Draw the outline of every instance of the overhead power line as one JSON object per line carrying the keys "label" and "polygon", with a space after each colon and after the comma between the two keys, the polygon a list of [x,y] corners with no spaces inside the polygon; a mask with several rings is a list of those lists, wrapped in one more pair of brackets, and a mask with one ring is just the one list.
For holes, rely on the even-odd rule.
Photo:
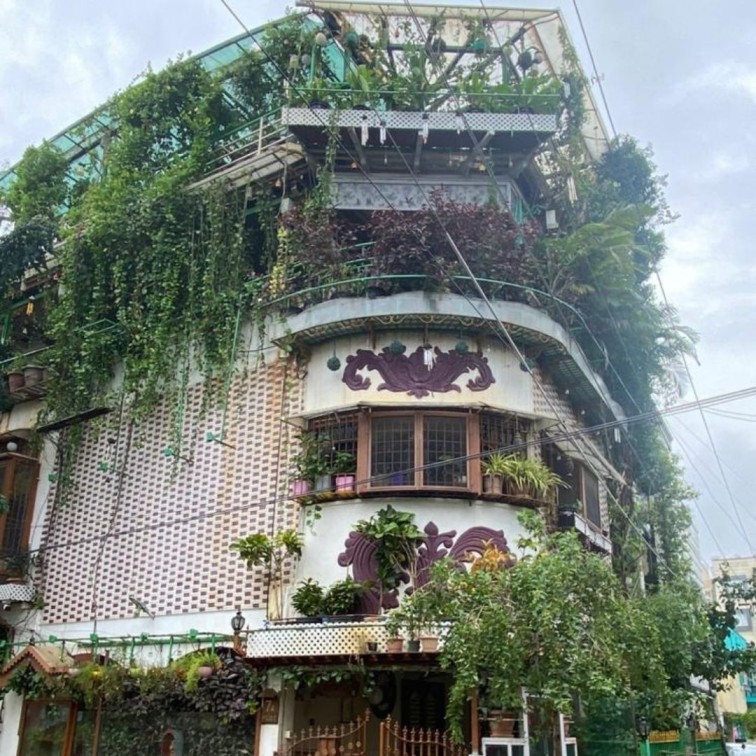
{"label": "overhead power line", "polygon": [[[291,495],[274,497],[261,501],[224,508],[185,517],[160,521],[143,526],[127,528],[118,531],[112,530],[104,534],[41,546],[31,553],[42,553],[50,551],[133,535],[245,511],[257,507],[273,505],[289,500]],[[699,405],[712,406],[738,400],[747,396],[756,396],[756,386],[738,391],[710,397],[699,402],[691,402],[668,409],[645,413],[623,419],[584,428],[578,431],[550,436],[547,441],[568,441],[597,432],[609,427],[654,419],[661,416],[672,414],[678,414],[696,409]],[[482,458],[497,450],[489,450],[488,452],[463,456],[430,465],[419,466],[410,470],[421,470],[451,464],[455,462]],[[532,446],[541,444],[545,439],[537,439],[503,448],[498,450],[511,453]],[[358,483],[368,483],[378,479],[385,479],[385,475],[380,475],[358,481]]]}

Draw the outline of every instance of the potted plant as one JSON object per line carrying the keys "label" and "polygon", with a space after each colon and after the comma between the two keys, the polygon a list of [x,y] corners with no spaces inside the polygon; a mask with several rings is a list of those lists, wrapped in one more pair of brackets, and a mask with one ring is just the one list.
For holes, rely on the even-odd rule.
{"label": "potted plant", "polygon": [[[28,551],[14,551],[7,554],[4,559],[5,581],[10,582],[23,583],[27,579],[30,562],[30,556]],[[4,496],[3,508],[7,510],[10,506]]]}
{"label": "potted plant", "polygon": [[[300,451],[294,456],[293,461],[297,477],[292,484],[292,494],[299,495],[310,490],[323,491],[330,489],[331,485],[331,475],[327,455],[323,454],[321,441],[315,433],[303,431],[299,435]],[[301,493],[293,493],[300,490]]]}
{"label": "potted plant", "polygon": [[386,648],[387,653],[402,653],[404,645],[404,639],[401,633],[401,625],[400,618],[395,609],[388,617],[386,624],[387,637]]}
{"label": "potted plant", "polygon": [[399,619],[403,621],[410,638],[418,640],[423,652],[434,652],[438,651],[439,639],[437,629],[439,623],[445,615],[447,593],[436,589],[431,589],[429,585],[425,584],[416,589],[409,595],[404,596],[399,611]]}
{"label": "potted plant", "polygon": [[344,451],[340,451],[335,453],[333,457],[331,470],[334,477],[335,487],[337,491],[354,491],[356,459],[353,453]]}
{"label": "potted plant", "polygon": [[358,600],[366,588],[365,584],[354,580],[350,576],[331,585],[325,594],[323,600],[323,614],[330,616],[338,616],[351,615],[355,613]]}
{"label": "potted plant", "polygon": [[500,452],[494,452],[481,461],[481,465],[483,476],[482,480],[484,493],[501,494],[503,490],[503,476],[507,471],[506,455]]}
{"label": "potted plant", "polygon": [[193,693],[197,688],[199,681],[212,676],[221,666],[221,661],[217,654],[212,650],[205,650],[190,654],[177,661],[174,665],[175,670],[184,680],[184,688],[187,693]]}
{"label": "potted plant", "polygon": [[503,469],[502,475],[507,494],[512,496],[543,501],[548,499],[558,485],[564,485],[562,479],[550,468],[538,460],[533,460],[514,454],[506,456],[502,461]]}
{"label": "potted plant", "polygon": [[512,711],[499,709],[489,709],[487,718],[489,723],[490,733],[491,737],[513,737],[517,718],[516,713]]}
{"label": "potted plant", "polygon": [[22,370],[14,369],[6,373],[9,393],[14,393],[20,390],[24,387],[24,374]]}
{"label": "potted plant", "polygon": [[321,617],[324,613],[324,603],[325,591],[318,581],[310,578],[301,582],[291,598],[291,603],[294,609],[305,618],[310,619]]}
{"label": "potted plant", "polygon": [[257,533],[238,539],[230,544],[229,549],[237,553],[250,569],[261,566],[270,570],[269,605],[268,613],[270,618],[276,619],[281,617],[283,602],[284,571],[287,559],[301,557],[303,545],[302,537],[296,530],[288,529],[277,533],[272,537],[264,533]]}
{"label": "potted plant", "polygon": [[320,618],[324,616],[341,616],[354,614],[358,600],[366,588],[365,584],[356,581],[349,577],[336,582],[326,589],[316,580],[310,578],[301,582],[291,599],[292,607],[304,617],[310,619]]}

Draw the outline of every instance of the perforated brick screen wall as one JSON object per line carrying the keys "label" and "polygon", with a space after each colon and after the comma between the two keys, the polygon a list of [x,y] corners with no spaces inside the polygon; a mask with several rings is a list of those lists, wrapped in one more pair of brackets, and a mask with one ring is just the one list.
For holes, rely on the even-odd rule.
{"label": "perforated brick screen wall", "polygon": [[[297,505],[290,501],[276,501],[287,482],[288,437],[294,430],[280,419],[299,411],[301,400],[298,380],[285,382],[285,363],[277,362],[236,378],[231,388],[226,419],[225,445],[205,440],[206,431],[220,432],[221,416],[219,410],[201,419],[202,388],[190,388],[184,414],[182,455],[193,458],[191,463],[180,461],[175,465],[162,452],[170,444],[171,408],[166,402],[133,431],[130,444],[127,424],[100,434],[89,432],[80,448],[69,502],[46,524],[46,544],[64,544],[47,552],[44,573],[45,622],[58,623],[92,619],[94,601],[99,619],[132,617],[135,610],[128,597],[134,594],[158,615],[265,606],[266,598],[262,572],[250,573],[227,546],[240,535],[295,526]],[[100,470],[100,463],[114,460],[114,451],[120,475]],[[100,537],[109,532],[117,534],[103,542]]]}

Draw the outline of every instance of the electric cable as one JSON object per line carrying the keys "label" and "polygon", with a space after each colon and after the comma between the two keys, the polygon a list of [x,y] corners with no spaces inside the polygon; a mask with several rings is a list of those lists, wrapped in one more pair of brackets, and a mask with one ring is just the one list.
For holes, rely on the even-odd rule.
{"label": "electric cable", "polygon": [[[727,477],[706,416],[702,408],[699,408],[701,419],[726,492],[733,510],[742,530],[742,534],[747,544],[751,554],[756,553],[741,516]],[[699,397],[685,353],[681,353],[681,359],[694,397],[697,401]],[[654,269],[661,294],[667,307],[670,312],[670,306],[658,268]]]}
{"label": "electric cable", "polygon": [[[738,529],[738,525],[730,512],[726,510],[713,493],[701,472],[702,469],[714,476],[716,473],[701,455],[694,452],[689,448],[690,452],[697,462],[697,465],[691,465],[698,473],[704,485],[714,501],[734,527]],[[692,429],[688,426],[679,418],[673,418],[677,421],[676,423],[683,431],[700,445],[710,451],[708,443],[704,440]],[[742,476],[725,462],[723,462],[724,466],[745,483],[750,485],[751,481]],[[756,513],[750,512],[747,507],[743,507],[743,512],[756,522]],[[682,442],[679,435],[675,434],[675,441]]]}
{"label": "electric cable", "polygon": [[[469,265],[441,220],[435,208],[429,203],[431,210],[434,214],[458,260],[467,274],[473,281],[478,294],[494,317],[496,323],[504,337],[504,342],[515,354],[530,376],[551,410],[562,426],[567,430],[567,422],[562,419],[559,411],[541,382],[540,378],[527,363],[508,330],[499,317],[477,279],[474,275]],[[602,485],[608,497],[623,515],[630,527],[638,533],[644,541],[647,541],[644,534],[610,489],[589,458],[584,459],[591,472]],[[405,4],[410,12],[421,35],[423,34],[422,28],[409,0],[404,0]],[[411,167],[405,161],[405,165],[415,180],[420,190],[424,192]],[[647,543],[649,550],[653,553],[664,563],[663,558],[658,553],[653,546]]]}
{"label": "electric cable", "polygon": [[[578,432],[556,435],[552,437],[556,442],[569,441],[607,428],[634,422],[640,422],[663,415],[683,413],[697,408],[702,402],[706,407],[738,400],[746,396],[756,396],[756,386],[708,398],[699,403],[693,402],[667,409],[644,413],[626,418],[583,428]],[[152,531],[248,510],[257,507],[271,506],[291,499],[292,495],[283,495],[251,503],[224,508],[180,518],[164,520],[138,527],[133,527],[107,533],[105,537],[110,539]],[[409,468],[405,472],[420,470],[447,465],[456,462],[483,458],[497,451],[517,451],[542,444],[542,439],[534,439],[525,442],[475,454],[466,455],[436,463]],[[33,553],[39,553],[96,542],[102,540],[103,534],[38,547]],[[363,484],[385,479],[384,474],[363,479],[356,484]]]}
{"label": "electric cable", "polygon": [[608,104],[601,77],[598,72],[596,63],[590,43],[588,39],[585,27],[578,7],[577,0],[572,0],[572,2],[589,56],[591,62],[595,80],[599,88],[604,106],[614,138],[616,139],[617,134]]}

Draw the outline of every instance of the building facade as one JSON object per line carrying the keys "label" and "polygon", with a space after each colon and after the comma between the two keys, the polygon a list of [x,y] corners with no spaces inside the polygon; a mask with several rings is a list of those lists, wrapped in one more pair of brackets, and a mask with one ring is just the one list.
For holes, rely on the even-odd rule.
{"label": "building facade", "polygon": [[[319,3],[310,9],[307,49],[298,65],[329,64],[333,81],[346,79],[377,47],[371,35],[386,36],[397,57],[417,24],[430,66],[446,66],[457,56],[480,61],[495,44],[503,50],[492,99],[434,102],[435,89],[413,105],[386,98],[358,109],[355,102],[321,111],[289,100],[275,117],[255,121],[191,187],[224,186],[228,192],[259,191],[280,206],[280,228],[295,236],[311,192],[306,177],[319,176],[335,216],[352,228],[360,252],[331,266],[326,246],[300,269],[289,267],[284,288],[265,283],[263,309],[239,310],[220,401],[207,405],[206,380],[199,369],[188,372],[178,412],[173,396],[159,401],[137,423],[119,401],[101,401],[70,416],[38,420],[46,401],[44,375],[7,385],[9,401],[0,418],[0,490],[9,506],[1,525],[6,568],[0,596],[7,649],[0,754],[177,753],[357,753],[414,747],[444,731],[448,676],[438,667],[436,650],[391,646],[385,616],[407,590],[420,587],[433,561],[447,557],[463,565],[492,547],[516,557],[523,509],[541,509],[554,527],[576,529],[587,548],[611,556],[609,503],[627,482],[622,464],[624,410],[607,386],[606,375],[561,311],[565,303],[517,278],[498,278],[495,265],[470,263],[457,241],[483,223],[502,223],[501,256],[517,257],[535,227],[558,235],[558,214],[552,207],[568,69],[566,32],[558,11],[445,9],[441,26],[436,9],[362,8],[353,3]],[[266,677],[255,718],[235,710],[221,717],[210,704],[199,714],[155,711],[149,733],[124,720],[128,697],[117,716],[101,709],[24,699],[35,679],[78,679],[91,661],[121,669],[159,669],[210,648],[222,659],[218,679],[238,664]],[[415,555],[392,587],[381,588],[374,546],[359,526],[391,511],[411,515],[422,536]],[[303,618],[298,590],[308,580],[327,591],[349,578],[363,585],[339,611]],[[452,243],[420,260],[415,239],[402,248],[400,234],[429,219],[429,208],[458,226],[441,227]],[[489,465],[495,453],[558,475],[567,485],[530,488]],[[587,90],[579,131],[587,164],[601,153],[607,138]],[[253,534],[267,538],[274,552],[251,570],[229,546]],[[490,723],[472,701],[466,724],[467,751],[485,749]],[[527,715],[497,743],[509,754],[528,753]],[[8,328],[34,315],[34,279],[28,275]],[[209,71],[228,53],[253,46],[245,36],[199,56]],[[103,145],[101,135],[66,155],[71,165],[88,160]],[[393,248],[392,262],[377,270],[364,263],[379,244]],[[554,736],[562,753],[574,753],[574,741],[561,720]],[[25,361],[44,364],[44,346],[26,341]],[[507,86],[544,77],[544,91],[507,90]],[[370,213],[382,213],[380,231],[364,232]],[[299,547],[288,547],[277,535],[298,533]],[[263,49],[277,37],[254,33],[255,43]],[[72,463],[64,452],[74,434],[78,439]],[[245,626],[230,625],[240,611]],[[117,397],[118,368],[111,383]]]}

